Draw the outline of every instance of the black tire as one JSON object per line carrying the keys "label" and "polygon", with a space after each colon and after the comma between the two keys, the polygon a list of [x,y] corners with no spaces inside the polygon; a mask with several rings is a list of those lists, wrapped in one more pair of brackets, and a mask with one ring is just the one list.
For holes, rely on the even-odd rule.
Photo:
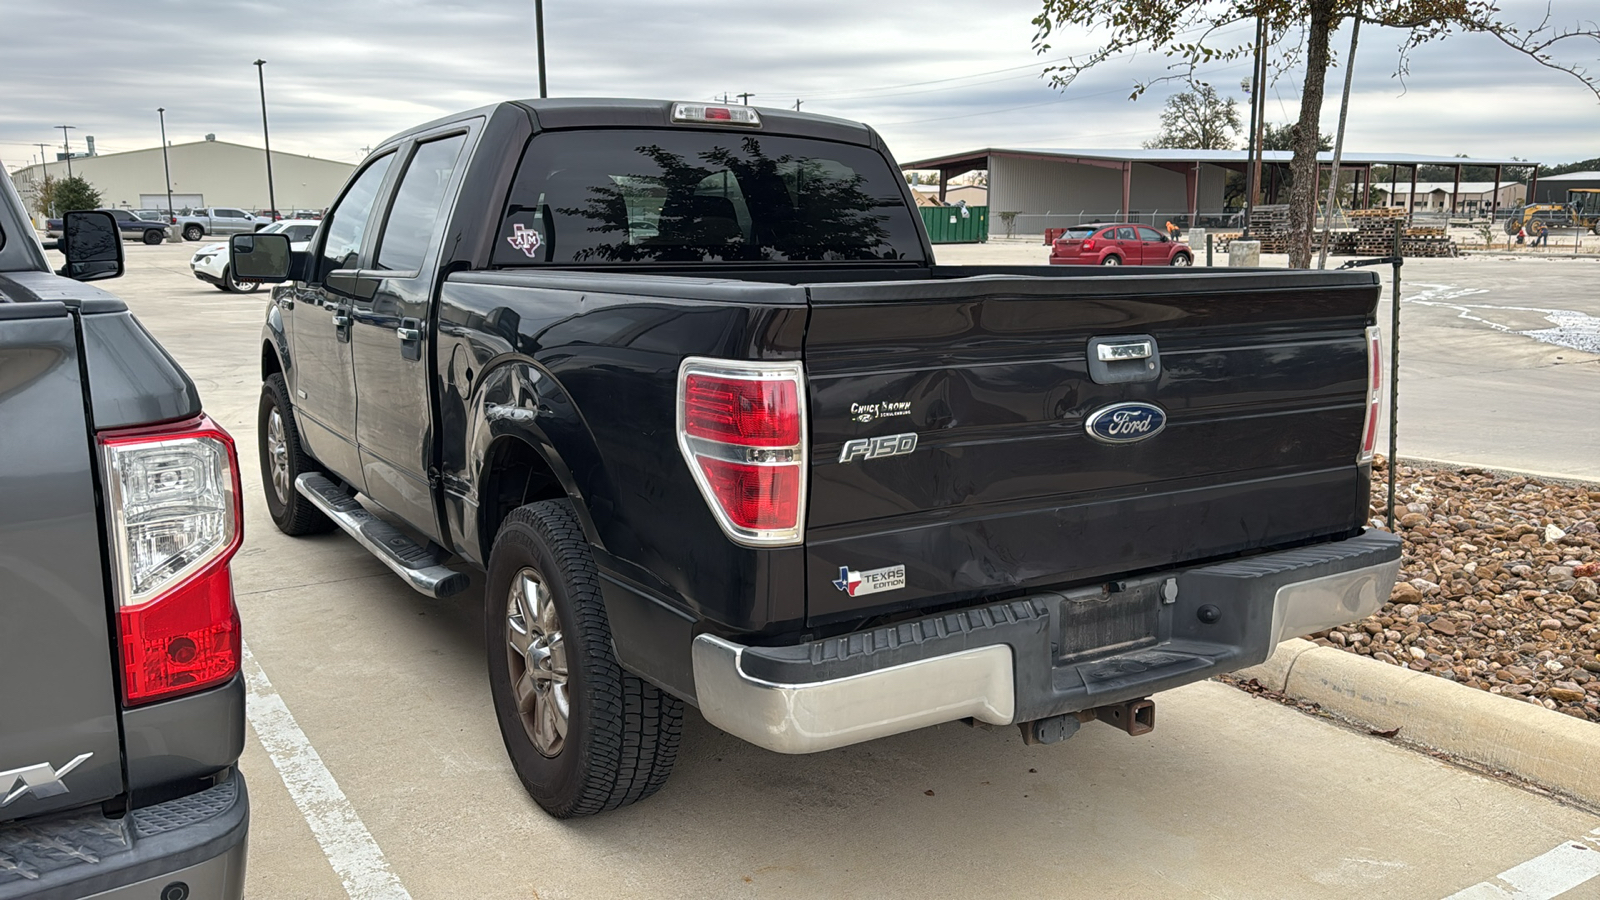
{"label": "black tire", "polygon": [[1188,267],[1193,265],[1193,259],[1191,255],[1183,252],[1175,253],[1171,260],[1170,265],[1174,267]]}
{"label": "black tire", "polygon": [[217,290],[225,292],[229,292],[230,288],[226,282],[220,282],[213,285]]}
{"label": "black tire", "polygon": [[199,224],[190,224],[183,227],[182,236],[186,241],[194,242],[201,240],[204,235],[204,230]]}
{"label": "black tire", "polygon": [[[298,536],[330,532],[336,525],[294,488],[294,480],[304,472],[321,472],[320,466],[302,447],[294,420],[286,382],[281,374],[275,373],[264,382],[258,413],[258,451],[261,465],[264,491],[270,516],[279,530],[287,535]],[[281,453],[286,477],[279,485],[275,485],[274,456],[279,455],[270,448],[269,426],[274,412],[278,415],[279,432],[282,442]]]}
{"label": "black tire", "polygon": [[[533,503],[510,512],[499,530],[490,556],[486,588],[485,622],[491,692],[506,749],[516,772],[530,796],[552,816],[568,819],[615,809],[649,797],[664,785],[676,761],[682,725],[682,702],[621,668],[616,660],[593,557],[572,505],[564,499]],[[551,756],[541,751],[533,738],[535,727],[517,706],[517,687],[529,657],[514,647],[509,601],[517,584],[530,573],[540,581],[543,603],[554,608],[558,637],[543,646],[561,646],[565,671],[560,686],[567,700],[566,729]],[[559,664],[551,652],[549,668],[536,668],[548,676]]]}
{"label": "black tire", "polygon": [[157,245],[163,242],[165,236],[163,232],[159,230],[150,229],[143,232],[143,243],[147,245]]}
{"label": "black tire", "polygon": [[231,267],[225,267],[222,274],[223,289],[228,292],[249,293],[257,291],[260,287],[260,282],[239,282],[232,279]]}
{"label": "black tire", "polygon": [[1105,257],[1101,262],[1101,266],[1118,266],[1122,265],[1122,261],[1120,257],[1114,254]]}

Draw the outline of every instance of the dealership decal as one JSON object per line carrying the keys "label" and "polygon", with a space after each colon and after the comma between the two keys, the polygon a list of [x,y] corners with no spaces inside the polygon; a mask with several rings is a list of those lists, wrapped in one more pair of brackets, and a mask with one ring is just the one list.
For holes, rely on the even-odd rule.
{"label": "dealership decal", "polygon": [[857,571],[841,566],[838,579],[832,582],[835,587],[853,597],[901,589],[907,585],[904,564],[872,570]]}
{"label": "dealership decal", "polygon": [[911,402],[886,401],[871,403],[851,403],[850,414],[853,419],[859,422],[866,423],[877,419],[911,415]]}

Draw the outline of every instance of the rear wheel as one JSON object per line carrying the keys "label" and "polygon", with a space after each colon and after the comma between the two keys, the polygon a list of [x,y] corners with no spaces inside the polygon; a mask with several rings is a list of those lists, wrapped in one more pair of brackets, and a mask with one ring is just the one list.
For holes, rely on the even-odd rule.
{"label": "rear wheel", "polygon": [[682,702],[622,669],[616,660],[593,557],[570,501],[556,500],[530,504],[510,512],[495,539],[488,566],[485,621],[491,691],[502,736],[514,769],[531,797],[550,814],[559,818],[586,816],[627,805],[652,795],[664,784],[676,760],[682,720]]}
{"label": "rear wheel", "polygon": [[1121,258],[1115,255],[1109,255],[1102,260],[1101,265],[1106,266],[1119,266],[1123,264]]}
{"label": "rear wheel", "polygon": [[258,413],[258,445],[264,489],[270,516],[280,531],[291,536],[325,533],[333,529],[335,524],[295,489],[295,481],[301,473],[321,471],[319,465],[301,446],[284,377],[275,372],[264,381]]}
{"label": "rear wheel", "polygon": [[1193,261],[1191,256],[1188,253],[1180,252],[1174,255],[1170,264],[1175,267],[1187,267],[1192,265]]}
{"label": "rear wheel", "polygon": [[1543,220],[1533,219],[1528,222],[1526,230],[1529,236],[1536,238],[1545,233],[1549,227]]}
{"label": "rear wheel", "polygon": [[184,227],[182,235],[185,240],[193,242],[201,240],[204,235],[203,228],[197,224],[189,224]]}
{"label": "rear wheel", "polygon": [[143,238],[143,242],[147,245],[156,245],[161,243],[164,239],[164,235],[162,231],[152,229],[144,231]]}
{"label": "rear wheel", "polygon": [[1509,236],[1515,236],[1521,227],[1521,221],[1519,217],[1515,216],[1507,219],[1504,227],[1505,233]]}

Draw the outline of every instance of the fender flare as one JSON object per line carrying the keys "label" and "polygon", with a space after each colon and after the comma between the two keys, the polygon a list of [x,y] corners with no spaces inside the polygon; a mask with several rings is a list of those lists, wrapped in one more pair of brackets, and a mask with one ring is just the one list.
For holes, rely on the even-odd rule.
{"label": "fender flare", "polygon": [[[444,471],[444,479],[462,487],[472,509],[472,535],[463,534],[466,543],[485,552],[492,535],[482,535],[484,509],[481,504],[485,465],[491,449],[507,438],[525,443],[544,462],[574,506],[587,539],[596,549],[606,549],[595,517],[610,506],[614,491],[591,431],[566,390],[550,372],[531,359],[518,356],[494,363],[484,369],[463,404],[465,409],[463,469],[456,472]],[[446,395],[454,392],[455,384],[443,385]]]}

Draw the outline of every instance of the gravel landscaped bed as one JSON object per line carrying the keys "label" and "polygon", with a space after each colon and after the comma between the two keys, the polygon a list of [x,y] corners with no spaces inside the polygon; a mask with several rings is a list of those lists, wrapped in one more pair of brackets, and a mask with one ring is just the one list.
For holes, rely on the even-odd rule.
{"label": "gravel landscaped bed", "polygon": [[[1473,468],[1451,469],[1400,464],[1397,475],[1396,527],[1406,542],[1401,575],[1388,603],[1373,618],[1310,636],[1318,644],[1335,647],[1544,706],[1585,720],[1600,720],[1600,485],[1566,483]],[[1380,459],[1373,472],[1372,522],[1383,527],[1387,474]]]}

